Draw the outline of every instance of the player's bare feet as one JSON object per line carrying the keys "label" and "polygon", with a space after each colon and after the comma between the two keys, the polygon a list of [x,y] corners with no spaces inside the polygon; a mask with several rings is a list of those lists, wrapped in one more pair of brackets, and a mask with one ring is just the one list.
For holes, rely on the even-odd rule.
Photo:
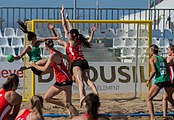
{"label": "player's bare feet", "polygon": [[30,66],[23,66],[18,70],[22,71],[28,69],[29,69],[33,66],[28,65]]}
{"label": "player's bare feet", "polygon": [[22,71],[28,69],[26,66],[23,66],[18,70]]}

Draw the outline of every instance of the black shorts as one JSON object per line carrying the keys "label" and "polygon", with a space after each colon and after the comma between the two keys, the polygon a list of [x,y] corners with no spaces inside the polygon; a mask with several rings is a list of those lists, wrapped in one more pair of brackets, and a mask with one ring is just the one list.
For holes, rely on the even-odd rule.
{"label": "black shorts", "polygon": [[174,83],[171,83],[171,87],[174,88]]}
{"label": "black shorts", "polygon": [[73,82],[71,81],[66,81],[61,83],[55,82],[54,84],[55,88],[57,86],[63,86],[72,85]]}
{"label": "black shorts", "polygon": [[89,65],[87,60],[85,58],[84,60],[80,59],[78,60],[76,60],[72,63],[70,72],[71,72],[72,75],[73,71],[73,67],[77,66],[81,68],[83,70],[89,69]]}
{"label": "black shorts", "polygon": [[155,83],[155,85],[156,85],[161,89],[164,87],[171,87],[171,85],[170,81],[167,81],[163,82]]}
{"label": "black shorts", "polygon": [[41,71],[35,68],[36,67],[31,67],[31,69],[33,72],[35,74],[39,76],[44,72],[42,71]]}

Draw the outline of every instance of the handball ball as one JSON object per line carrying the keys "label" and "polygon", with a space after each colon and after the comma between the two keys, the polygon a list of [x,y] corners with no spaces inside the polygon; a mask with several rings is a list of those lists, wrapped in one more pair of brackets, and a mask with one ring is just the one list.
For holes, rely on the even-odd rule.
{"label": "handball ball", "polygon": [[14,60],[14,56],[11,54],[7,56],[7,61],[9,62],[13,62]]}

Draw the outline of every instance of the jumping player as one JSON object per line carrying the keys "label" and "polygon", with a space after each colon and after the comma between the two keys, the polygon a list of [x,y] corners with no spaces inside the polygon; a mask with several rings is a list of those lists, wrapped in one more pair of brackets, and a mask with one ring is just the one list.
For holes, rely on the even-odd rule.
{"label": "jumping player", "polygon": [[[87,85],[91,88],[94,93],[98,94],[98,92],[95,85],[94,84],[89,78],[89,67],[88,63],[83,54],[82,50],[82,46],[90,48],[91,46],[90,42],[92,41],[94,34],[95,30],[97,29],[96,27],[92,27],[91,30],[91,35],[89,39],[83,38],[85,37],[81,34],[79,34],[78,30],[73,28],[69,20],[67,19],[68,20],[68,24],[70,31],[69,33],[67,28],[64,16],[64,8],[62,5],[61,15],[62,13],[62,25],[64,29],[65,33],[68,38],[68,42],[65,42],[59,39],[56,40],[59,44],[64,46],[66,49],[67,54],[68,54],[71,59],[72,63],[71,70],[71,72],[75,78],[76,81],[79,89],[80,101],[80,107],[82,107],[84,98],[85,98],[86,93],[85,91],[85,87],[83,81],[85,81]],[[50,23],[49,27],[51,30],[54,36],[56,36],[54,30],[54,28]],[[68,14],[66,12],[66,18],[68,18]]]}
{"label": "jumping player", "polygon": [[[57,39],[57,37],[54,37],[42,38],[39,40],[37,40],[37,35],[33,32],[27,30],[27,26],[21,21],[19,19],[18,23],[20,27],[20,28],[23,32],[27,34],[27,37],[30,42],[31,40],[31,44],[29,45],[25,48],[24,49],[20,55],[14,57],[16,61],[17,60],[21,59],[26,53],[27,53],[29,57],[29,61],[37,62],[36,63],[37,65],[41,65],[42,66],[46,63],[47,59],[40,60],[42,59],[41,56],[41,52],[39,47],[41,43],[42,43],[47,40],[52,39]],[[27,66],[22,66],[20,70],[30,69],[31,67],[31,71],[32,70],[34,74],[39,75],[47,74],[48,73],[52,72],[52,69],[50,68],[46,71],[42,72],[44,71],[40,71],[34,68],[35,67]]]}

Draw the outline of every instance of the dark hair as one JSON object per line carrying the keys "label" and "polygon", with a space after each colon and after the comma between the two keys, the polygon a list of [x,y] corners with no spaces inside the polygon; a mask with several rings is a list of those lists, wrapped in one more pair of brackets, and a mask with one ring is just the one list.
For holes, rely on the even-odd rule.
{"label": "dark hair", "polygon": [[170,44],[169,47],[173,52],[174,50],[174,45]]}
{"label": "dark hair", "polygon": [[75,34],[75,36],[74,37],[79,35],[79,33],[77,29],[72,29],[71,28],[70,33],[73,38],[73,34]]}
{"label": "dark hair", "polygon": [[155,52],[153,53],[158,54],[159,50],[159,47],[155,44],[153,44],[149,47]]}
{"label": "dark hair", "polygon": [[43,98],[42,97],[38,95],[34,95],[30,100],[30,101],[32,105],[32,109],[35,108],[36,108],[38,112],[42,115],[43,115],[42,111],[43,105]]}
{"label": "dark hair", "polygon": [[33,32],[27,30],[27,26],[24,24],[25,23],[20,20],[18,20],[17,23],[19,24],[19,28],[25,33],[27,34],[27,37],[30,42],[33,38],[34,36],[36,39],[36,34]]}
{"label": "dark hair", "polygon": [[74,39],[76,38],[80,40],[81,41],[83,46],[89,48],[91,48],[91,45],[88,41],[87,43],[87,39],[81,34],[80,35],[77,29],[71,29],[70,32],[71,37]]}
{"label": "dark hair", "polygon": [[45,40],[45,45],[49,47],[49,48],[53,48],[54,46],[53,40],[47,40],[46,42]]}
{"label": "dark hair", "polygon": [[88,116],[89,114],[88,120],[94,120],[98,118],[99,117],[98,112],[98,108],[100,107],[100,103],[99,98],[96,94],[92,93],[88,94],[85,98],[86,105]]}
{"label": "dark hair", "polygon": [[12,90],[13,88],[17,88],[17,87],[19,83],[19,77],[15,74],[10,74],[7,79],[5,83],[2,85],[4,86],[2,86],[5,91]]}

